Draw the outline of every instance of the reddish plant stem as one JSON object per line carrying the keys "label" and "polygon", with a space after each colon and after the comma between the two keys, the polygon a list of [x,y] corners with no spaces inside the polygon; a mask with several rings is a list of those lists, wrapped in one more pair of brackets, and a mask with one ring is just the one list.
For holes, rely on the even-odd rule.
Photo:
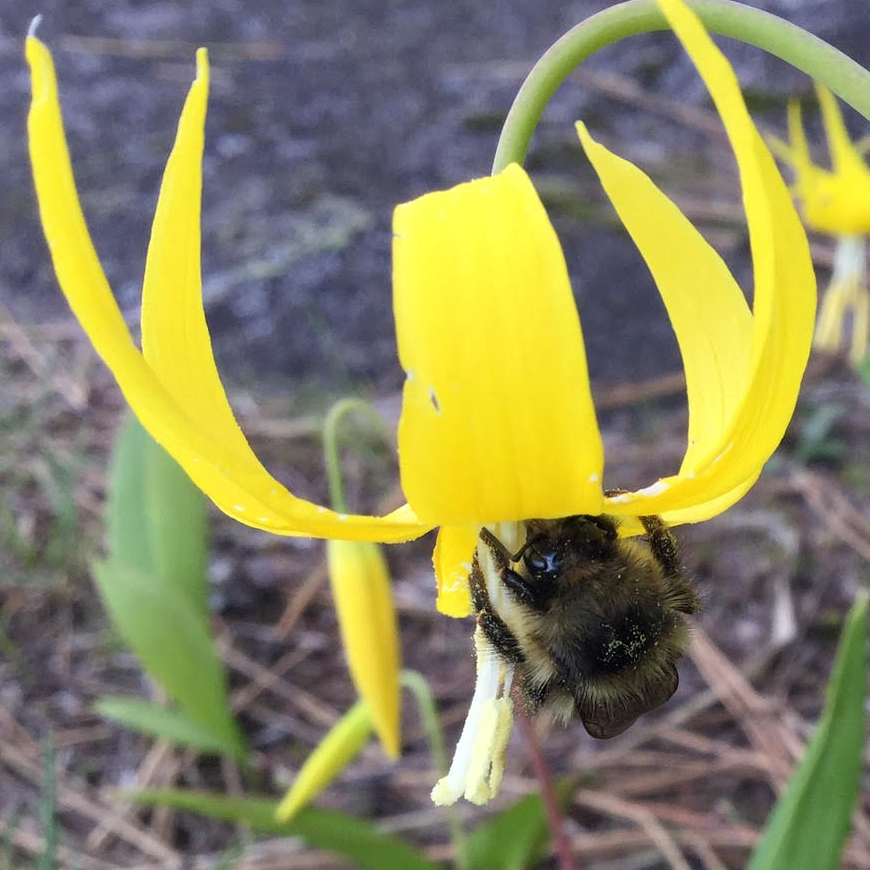
{"label": "reddish plant stem", "polygon": [[521,701],[515,704],[515,709],[525,747],[535,775],[538,780],[544,807],[552,837],[553,849],[561,870],[577,870],[577,866],[571,853],[571,847],[564,829],[563,818],[551,772],[545,758],[532,721],[523,709]]}

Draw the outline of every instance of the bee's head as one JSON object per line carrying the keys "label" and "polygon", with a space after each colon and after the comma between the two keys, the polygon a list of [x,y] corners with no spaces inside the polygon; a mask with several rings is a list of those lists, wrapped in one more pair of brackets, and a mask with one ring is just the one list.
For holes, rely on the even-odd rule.
{"label": "bee's head", "polygon": [[554,541],[542,535],[532,539],[525,547],[522,558],[523,564],[530,578],[537,583],[543,585],[548,585],[556,582],[564,567],[565,555],[565,548],[559,545],[558,541]]}

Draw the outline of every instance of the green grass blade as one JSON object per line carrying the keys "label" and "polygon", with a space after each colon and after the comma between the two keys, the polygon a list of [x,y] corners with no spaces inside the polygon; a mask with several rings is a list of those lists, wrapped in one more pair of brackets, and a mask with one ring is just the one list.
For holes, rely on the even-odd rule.
{"label": "green grass blade", "polygon": [[228,742],[225,736],[215,734],[201,724],[195,721],[182,711],[163,707],[148,701],[135,698],[111,697],[102,697],[95,703],[94,708],[102,715],[136,730],[157,738],[161,738],[205,752],[235,754],[234,745]]}
{"label": "green grass blade", "polygon": [[393,836],[381,833],[371,824],[341,812],[307,807],[287,822],[278,822],[274,816],[279,801],[263,798],[233,798],[215,794],[191,791],[166,790],[134,793],[124,796],[137,803],[150,806],[168,806],[201,814],[213,818],[249,825],[256,830],[273,835],[300,837],[312,846],[342,855],[364,870],[442,870],[411,845]]}
{"label": "green grass blade", "polygon": [[851,814],[857,797],[863,769],[862,759],[865,736],[865,717],[864,710],[867,658],[866,650],[868,599],[866,593],[862,593],[848,615],[842,632],[823,716],[802,760],[795,771],[786,791],[775,806],[762,839],[751,856],[747,870],[836,870],[850,827]]}
{"label": "green grass blade", "polygon": [[55,812],[55,794],[56,790],[55,767],[55,755],[50,742],[45,741],[43,745],[43,766],[42,791],[40,796],[39,811],[45,845],[44,851],[39,855],[35,870],[55,870],[57,865],[56,858],[58,842],[58,827]]}
{"label": "green grass blade", "polygon": [[212,639],[204,622],[187,595],[171,586],[164,586],[153,577],[124,562],[114,560],[95,565],[95,578],[110,616],[122,637],[135,653],[145,667],[189,717],[221,740],[225,752],[242,760],[246,754],[238,728],[229,710],[227,689],[223,667],[214,650]]}

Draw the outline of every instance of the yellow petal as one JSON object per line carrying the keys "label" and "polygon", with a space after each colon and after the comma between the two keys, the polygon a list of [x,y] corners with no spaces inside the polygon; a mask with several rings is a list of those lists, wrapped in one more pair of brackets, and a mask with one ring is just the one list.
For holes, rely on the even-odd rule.
{"label": "yellow petal", "polygon": [[[810,347],[815,307],[815,283],[806,237],[784,184],[769,153],[748,114],[734,73],[692,12],[679,0],[659,0],[659,5],[695,63],[710,92],[729,135],[737,160],[749,228],[755,278],[751,356],[741,402],[719,435],[719,445],[683,465],[679,474],[666,478],[636,493],[607,500],[606,512],[618,514],[663,514],[713,502],[754,479],[781,439],[793,411]],[[698,328],[708,329],[710,324],[698,324]]]}
{"label": "yellow petal", "polygon": [[689,414],[688,445],[683,466],[691,470],[711,459],[710,453],[719,449],[721,437],[742,400],[747,383],[753,320],[744,296],[723,260],[668,197],[639,169],[593,140],[581,122],[576,126],[585,151],[613,205],[653,275],[678,340],[686,376]]}
{"label": "yellow petal", "polygon": [[346,658],[357,692],[366,702],[375,729],[387,754],[396,759],[400,752],[399,699],[399,644],[397,620],[387,566],[383,553],[377,545],[369,542],[329,540],[327,544],[328,568]]}
{"label": "yellow petal", "polygon": [[[131,407],[154,438],[174,457],[196,483],[222,510],[244,523],[279,534],[372,539],[389,541],[408,540],[426,531],[407,505],[387,517],[343,516],[292,495],[268,473],[249,450],[245,451],[229,438],[217,438],[173,398],[134,345],[93,248],[77,196],[63,130],[52,59],[46,47],[34,37],[26,39],[26,56],[31,68],[34,95],[28,120],[29,146],[41,220],[60,285],[72,309],[100,356],[111,370]],[[192,106],[205,96],[201,79],[196,85]]]}
{"label": "yellow petal", "polygon": [[867,171],[864,162],[853,144],[847,130],[837,101],[833,94],[825,87],[818,83],[814,83],[820,107],[834,174],[839,174],[857,171]]}
{"label": "yellow petal", "polygon": [[479,528],[475,526],[443,526],[439,529],[433,557],[433,563],[437,585],[437,608],[440,612],[453,617],[464,617],[469,615],[471,611],[469,580],[472,568],[472,562],[478,539]]}
{"label": "yellow petal", "polygon": [[402,485],[410,504],[423,521],[452,525],[479,525],[492,521],[600,512],[603,453],[591,398],[580,325],[561,248],[543,207],[524,171],[514,164],[499,175],[427,195],[397,208],[394,217],[394,300],[399,357],[406,374],[399,438]]}
{"label": "yellow petal", "polygon": [[151,233],[143,285],[141,326],[143,355],[163,386],[200,426],[233,453],[250,454],[250,448],[235,419],[217,371],[203,308],[200,266],[200,212],[205,120],[208,94],[209,70],[206,49],[197,50],[197,76],[189,92],[178,126],[177,136],[165,170]]}
{"label": "yellow petal", "polygon": [[791,147],[792,158],[791,163],[797,174],[799,184],[801,178],[807,177],[814,167],[811,159],[802,118],[801,104],[799,100],[792,100],[788,102],[787,118]]}
{"label": "yellow petal", "polygon": [[372,723],[365,702],[360,700],[333,727],[304,763],[291,787],[275,811],[277,821],[287,821],[322,791],[347,765],[357,755],[371,734]]}

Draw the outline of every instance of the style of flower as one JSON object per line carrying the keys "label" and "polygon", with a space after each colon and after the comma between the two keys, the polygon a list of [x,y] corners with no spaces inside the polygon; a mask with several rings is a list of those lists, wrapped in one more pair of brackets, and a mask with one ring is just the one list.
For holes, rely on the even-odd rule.
{"label": "style of flower", "polygon": [[836,99],[823,85],[815,84],[831,161],[830,170],[816,165],[812,161],[802,120],[800,101],[792,100],[788,107],[788,124],[790,144],[771,136],[771,145],[774,151],[795,173],[793,192],[798,201],[808,228],[837,237],[832,275],[820,305],[814,340],[815,348],[832,352],[842,350],[846,343],[846,321],[851,317],[850,361],[856,366],[867,356],[870,339],[870,302],[864,237],[870,232],[870,170],[864,160],[864,154],[870,145],[865,139],[856,144],[851,141]]}
{"label": "style of flower", "polygon": [[[434,557],[440,610],[455,617],[469,614],[468,574],[481,527],[489,526],[508,547],[528,518],[607,513],[619,517],[622,534],[640,534],[639,515],[660,514],[670,525],[703,520],[722,512],[746,493],[779,443],[792,413],[811,344],[816,288],[806,236],[775,163],[748,114],[734,73],[692,12],[679,0],[658,2],[700,72],[719,111],[736,156],[747,217],[754,269],[753,310],[719,255],[645,174],[595,141],[581,123],[579,138],[618,214],[650,268],[676,333],[686,373],[689,416],[687,449],[679,470],[640,490],[605,498],[603,449],[590,390],[581,328],[560,244],[528,177],[520,166],[397,206],[394,217],[394,308],[400,362],[406,374],[399,435],[400,476],[408,503],[385,517],[339,514],[288,492],[258,461],[237,424],[215,366],[202,306],[199,258],[201,163],[208,74],[205,50],[197,52],[198,74],[187,99],[162,185],[150,242],[143,289],[141,354],[129,334],[98,261],[77,198],[64,138],[51,56],[34,36],[26,42],[34,93],[29,121],[30,149],[42,222],[60,284],[73,310],[143,424],[222,510],[244,523],[279,534],[397,542],[440,526]],[[451,771],[434,791],[437,801],[485,800],[497,789],[510,722],[509,690],[512,673],[478,633],[478,681]]]}

